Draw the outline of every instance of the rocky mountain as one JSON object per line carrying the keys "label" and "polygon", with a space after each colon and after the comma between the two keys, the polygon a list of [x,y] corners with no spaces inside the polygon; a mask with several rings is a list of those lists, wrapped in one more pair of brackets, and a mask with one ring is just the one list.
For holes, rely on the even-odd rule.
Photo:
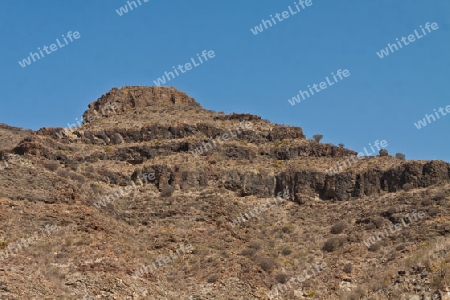
{"label": "rocky mountain", "polygon": [[449,235],[450,164],[442,161],[415,161],[399,159],[385,154],[357,158],[357,152],[337,146],[306,139],[302,128],[275,124],[251,114],[225,114],[207,110],[183,92],[167,87],[125,87],[113,89],[91,104],[80,122],[71,128],[42,128],[36,132],[0,125],[0,152],[5,167],[1,169],[0,220],[1,239],[0,299],[226,299],[298,299],[449,299],[450,274]]}

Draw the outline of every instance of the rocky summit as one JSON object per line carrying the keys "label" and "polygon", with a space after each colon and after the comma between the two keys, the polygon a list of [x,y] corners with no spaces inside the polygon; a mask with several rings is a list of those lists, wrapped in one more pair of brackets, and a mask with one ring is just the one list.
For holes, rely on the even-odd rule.
{"label": "rocky summit", "polygon": [[255,299],[450,299],[450,217],[450,164],[440,160],[424,161],[405,160],[380,151],[380,155],[359,157],[349,166],[330,173],[329,169],[357,155],[356,151],[306,138],[302,128],[275,124],[251,114],[228,114],[207,110],[186,94],[173,88],[136,86],[113,89],[89,105],[82,122],[66,128],[45,128],[35,131],[0,125],[0,184],[0,230],[0,299]]}

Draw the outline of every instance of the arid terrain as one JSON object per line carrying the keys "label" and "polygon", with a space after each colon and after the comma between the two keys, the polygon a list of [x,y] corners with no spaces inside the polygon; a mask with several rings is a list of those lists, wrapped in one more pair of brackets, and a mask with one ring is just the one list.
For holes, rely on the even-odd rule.
{"label": "arid terrain", "polygon": [[278,299],[450,299],[450,164],[443,161],[416,161],[400,159],[390,155],[364,157],[345,169],[329,175],[328,169],[356,154],[353,150],[308,139],[301,128],[274,124],[255,115],[219,113],[205,109],[185,93],[169,87],[125,87],[113,89],[91,104],[83,116],[85,124],[71,128],[43,128],[37,131],[26,130],[5,125],[0,125],[0,150],[2,159],[0,201],[0,299],[184,299],[188,300],[227,299]]}

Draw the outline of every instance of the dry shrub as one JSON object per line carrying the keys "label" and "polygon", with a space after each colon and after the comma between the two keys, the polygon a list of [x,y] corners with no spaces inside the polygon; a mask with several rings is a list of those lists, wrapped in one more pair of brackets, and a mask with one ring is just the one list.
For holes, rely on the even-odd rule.
{"label": "dry shrub", "polygon": [[251,243],[250,241],[249,247],[254,249],[259,250],[261,248],[261,244],[257,242],[253,241]]}
{"label": "dry shrub", "polygon": [[340,248],[344,245],[345,239],[340,237],[334,237],[336,238],[331,238],[327,240],[323,247],[323,250],[328,252],[332,252],[337,250]]}
{"label": "dry shrub", "polygon": [[320,141],[323,137],[323,135],[317,134],[313,136],[313,137],[316,142],[317,143],[321,142]]}
{"label": "dry shrub", "polygon": [[433,217],[437,215],[442,211],[438,208],[432,207],[434,208],[429,209],[428,214]]}
{"label": "dry shrub", "polygon": [[395,207],[390,207],[389,209],[388,207],[387,214],[390,215],[391,215],[397,212],[397,208]]}
{"label": "dry shrub", "polygon": [[351,263],[347,263],[344,267],[343,270],[345,273],[350,274],[352,272],[353,266]]}
{"label": "dry shrub", "polygon": [[161,190],[161,197],[168,197],[172,196],[173,193],[175,189],[173,186],[169,185],[165,185]]}
{"label": "dry shrub", "polygon": [[399,245],[394,249],[397,251],[401,251],[405,250],[407,245],[403,243]]}
{"label": "dry shrub", "polygon": [[370,223],[365,226],[365,230],[371,230],[376,228],[376,225],[374,223]]}
{"label": "dry shrub", "polygon": [[241,255],[249,257],[251,257],[255,255],[257,251],[257,249],[252,248],[249,248],[245,249],[241,251]]}
{"label": "dry shrub", "polygon": [[383,149],[382,149],[379,151],[379,155],[382,156],[388,156],[389,155],[387,150]]}
{"label": "dry shrub", "polygon": [[62,169],[61,169],[56,172],[58,176],[65,177],[63,178],[68,178],[70,174],[70,172],[66,170]]}
{"label": "dry shrub", "polygon": [[207,281],[209,283],[215,283],[218,279],[218,275],[214,274],[210,276]]}
{"label": "dry shrub", "polygon": [[4,241],[0,241],[0,249],[3,249],[7,247],[8,245],[8,243]]}
{"label": "dry shrub", "polygon": [[422,205],[424,206],[428,206],[433,204],[433,201],[429,199],[425,199],[422,201]]}
{"label": "dry shrub", "polygon": [[434,271],[431,277],[431,283],[434,288],[441,289],[449,285],[450,285],[450,262],[449,262],[445,260],[441,260],[432,266],[432,271]]}
{"label": "dry shrub", "polygon": [[340,221],[334,225],[331,229],[331,233],[334,234],[339,234],[343,232],[348,226],[348,224],[344,221]]}
{"label": "dry shrub", "polygon": [[403,185],[403,190],[405,191],[409,191],[413,189],[414,188],[412,184],[411,183],[407,183]]}
{"label": "dry shrub", "polygon": [[55,171],[59,168],[60,164],[59,162],[51,161],[47,162],[45,162],[44,165],[45,168],[51,171]]}
{"label": "dry shrub", "polygon": [[373,222],[377,228],[378,229],[382,227],[384,223],[384,218],[380,217],[378,217],[378,218],[373,221]]}
{"label": "dry shrub", "polygon": [[93,183],[91,183],[90,186],[92,190],[95,195],[101,194],[103,191],[102,192],[102,188],[99,184]]}
{"label": "dry shrub", "polygon": [[442,191],[438,191],[438,193],[437,191],[433,197],[434,200],[437,201],[444,200],[445,198],[445,193]]}
{"label": "dry shrub", "polygon": [[281,230],[283,231],[281,232],[288,234],[292,232],[292,230],[291,226],[287,225],[283,226]]}
{"label": "dry shrub", "polygon": [[69,177],[69,178],[75,181],[80,181],[78,182],[84,183],[85,181],[85,180],[84,176],[71,172],[70,171],[68,175]]}
{"label": "dry shrub", "polygon": [[275,259],[263,257],[260,257],[256,259],[256,261],[262,269],[266,272],[270,273],[274,268],[276,264],[274,260]]}
{"label": "dry shrub", "polygon": [[283,284],[287,282],[289,278],[289,275],[288,275],[284,273],[280,273],[275,276],[275,278],[279,283]]}
{"label": "dry shrub", "polygon": [[350,291],[340,290],[338,295],[340,300],[358,300],[363,299],[362,297],[366,294],[362,288],[358,288],[354,291]]}
{"label": "dry shrub", "polygon": [[403,160],[407,159],[406,158],[406,156],[404,154],[400,153],[396,153],[395,157],[398,159]]}
{"label": "dry shrub", "polygon": [[78,172],[78,164],[74,163],[75,164],[70,164],[66,167],[69,167],[71,170],[76,172],[77,170]]}
{"label": "dry shrub", "polygon": [[286,248],[284,249],[283,249],[281,253],[282,253],[282,255],[286,256],[292,253],[292,250],[287,248]]}
{"label": "dry shrub", "polygon": [[378,251],[381,247],[381,244],[378,242],[373,244],[368,248],[369,251],[374,252]]}

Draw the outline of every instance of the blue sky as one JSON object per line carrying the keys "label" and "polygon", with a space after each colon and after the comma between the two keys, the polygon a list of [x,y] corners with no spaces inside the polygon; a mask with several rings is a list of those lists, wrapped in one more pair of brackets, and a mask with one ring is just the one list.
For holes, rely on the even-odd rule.
{"label": "blue sky", "polygon": [[[245,112],[259,115],[272,122],[302,127],[308,138],[317,133],[324,134],[323,142],[340,143],[359,152],[376,140],[387,140],[390,154],[401,152],[409,159],[439,159],[450,161],[449,140],[450,116],[443,116],[419,130],[413,124],[435,110],[450,105],[449,73],[450,59],[450,0],[421,1],[417,0],[402,1],[382,0],[372,1],[350,0],[328,1],[312,0],[312,5],[256,35],[249,30],[260,24],[261,20],[295,7],[294,0],[205,1],[151,0],[120,16],[115,11],[128,2],[120,0],[96,1],[34,1],[16,0],[12,2],[2,1],[0,5],[0,34],[3,45],[0,49],[2,107],[0,114],[0,123],[32,129],[55,126],[65,127],[79,119],[89,104],[112,88],[130,85],[154,85],[153,81],[175,66],[189,62],[204,50],[214,50],[215,57],[167,83],[187,93],[207,109],[228,112]],[[314,83],[318,84],[339,69],[349,69],[350,76],[292,107],[288,100]],[[436,22],[439,28],[382,59],[375,54],[400,37],[412,34],[428,22]],[[49,46],[70,31],[78,31],[81,37],[24,68],[17,63],[45,45]]]}

